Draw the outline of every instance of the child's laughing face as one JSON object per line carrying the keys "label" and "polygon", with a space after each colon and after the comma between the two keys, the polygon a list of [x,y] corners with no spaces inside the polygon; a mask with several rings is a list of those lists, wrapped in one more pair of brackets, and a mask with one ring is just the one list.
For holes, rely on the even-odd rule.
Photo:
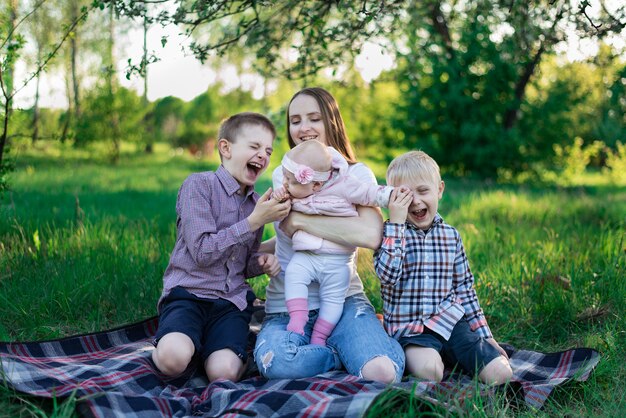
{"label": "child's laughing face", "polygon": [[254,125],[244,125],[241,129],[235,141],[233,142],[223,139],[219,139],[219,150],[222,156],[222,164],[226,169],[238,182],[241,186],[242,193],[247,186],[253,187],[260,176],[266,169],[269,164],[270,158],[273,151],[272,147],[274,138],[271,132],[262,127]]}
{"label": "child's laughing face", "polygon": [[407,221],[422,230],[427,230],[431,227],[438,210],[438,203],[442,196],[444,188],[444,181],[435,182],[431,180],[422,179],[424,180],[415,180],[408,184],[404,183],[410,188],[413,193],[413,199],[408,209]]}

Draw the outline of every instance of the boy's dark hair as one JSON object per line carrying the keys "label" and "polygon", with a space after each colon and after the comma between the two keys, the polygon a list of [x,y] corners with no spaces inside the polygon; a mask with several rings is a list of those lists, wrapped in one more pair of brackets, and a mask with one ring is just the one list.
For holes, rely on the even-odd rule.
{"label": "boy's dark hair", "polygon": [[222,121],[218,134],[218,139],[225,139],[232,143],[235,142],[241,128],[246,125],[252,125],[264,127],[266,129],[272,134],[274,139],[276,136],[276,131],[273,123],[265,116],[259,113],[253,112],[243,112],[231,116]]}

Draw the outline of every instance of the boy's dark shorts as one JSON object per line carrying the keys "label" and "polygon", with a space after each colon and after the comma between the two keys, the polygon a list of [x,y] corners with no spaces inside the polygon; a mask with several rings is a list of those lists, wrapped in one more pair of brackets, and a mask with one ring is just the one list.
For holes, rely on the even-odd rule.
{"label": "boy's dark shorts", "polygon": [[399,342],[404,349],[408,345],[413,345],[430,348],[434,349],[441,354],[444,364],[448,367],[454,368],[458,364],[465,371],[471,375],[478,374],[491,361],[501,355],[498,350],[483,337],[471,330],[469,324],[465,318],[461,318],[455,326],[448,341],[433,331],[425,327],[423,333],[419,335],[400,338]]}
{"label": "boy's dark shorts", "polygon": [[230,349],[245,363],[248,357],[247,352],[249,326],[255,294],[249,290],[246,296],[248,304],[245,310],[241,311],[232,303],[223,299],[206,299],[200,298],[190,293],[181,287],[175,287],[163,301],[160,312],[158,329],[154,341],[155,346],[164,335],[173,332],[179,332],[188,336],[193,342],[197,354],[201,356],[203,363],[213,352],[223,349]]}

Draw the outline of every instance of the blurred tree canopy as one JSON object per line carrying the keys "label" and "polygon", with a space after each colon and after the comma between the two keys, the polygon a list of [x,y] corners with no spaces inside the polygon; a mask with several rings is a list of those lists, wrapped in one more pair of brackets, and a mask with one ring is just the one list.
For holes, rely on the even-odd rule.
{"label": "blurred tree canopy", "polygon": [[[219,122],[228,115],[246,109],[268,113],[284,138],[285,129],[284,106],[299,85],[324,85],[338,98],[357,155],[385,163],[403,150],[419,148],[432,154],[446,172],[492,178],[523,172],[540,171],[560,157],[558,150],[585,147],[600,139],[608,147],[590,161],[601,166],[624,141],[626,132],[626,64],[623,52],[610,44],[611,37],[622,36],[626,25],[626,6],[611,0],[460,1],[456,0],[349,1],[245,0],[202,1],[198,0],[71,0],[48,10],[56,29],[41,29],[43,0],[0,0],[0,84],[2,91],[0,112],[5,122],[0,142],[0,178],[9,170],[2,157],[10,138],[54,136],[82,147],[99,140],[113,144],[112,159],[119,154],[119,138],[144,144],[147,150],[155,140],[210,153]],[[248,70],[260,75],[265,96],[260,99],[241,89],[227,90],[218,81],[189,103],[170,96],[148,104],[133,91],[114,84],[113,47],[125,36],[122,29],[134,23],[145,29],[149,25],[178,25],[192,40],[189,47],[198,59],[218,71],[231,64],[238,76]],[[42,109],[14,109],[13,67],[18,60],[24,60],[36,81],[41,73],[52,69],[64,72],[68,102],[65,111]],[[365,82],[353,64],[366,42],[380,44],[396,65],[371,82]],[[586,60],[564,61],[562,52],[574,36],[598,42],[600,51]],[[127,76],[146,76],[148,66],[159,58],[144,52],[138,65],[128,60]],[[40,48],[52,33],[52,49]]]}
{"label": "blurred tree canopy", "polygon": [[[514,171],[528,170],[535,158],[545,156],[546,150],[568,138],[566,131],[576,130],[580,136],[579,123],[568,126],[566,122],[572,122],[572,110],[590,99],[578,83],[590,84],[575,74],[549,74],[562,78],[550,83],[551,94],[542,101],[529,104],[528,91],[542,81],[538,77],[543,62],[552,54],[556,45],[567,40],[568,33],[577,30],[598,37],[603,35],[595,30],[575,3],[570,1],[520,2],[479,0],[472,2],[417,1],[407,8],[407,19],[401,27],[405,30],[398,38],[406,49],[398,58],[397,78],[402,91],[400,108],[395,117],[395,123],[404,133],[405,146],[420,146],[453,171],[461,173],[472,172],[484,176],[495,177],[499,168],[504,167]],[[535,123],[542,119],[546,123],[556,117],[562,123],[550,124],[551,130],[537,131]]]}
{"label": "blurred tree canopy", "polygon": [[225,0],[216,2],[197,0],[179,0],[171,2],[173,10],[160,9],[156,15],[150,15],[149,0],[110,0],[120,14],[131,17],[142,17],[146,15],[151,22],[180,25],[194,40],[189,46],[197,58],[203,63],[212,55],[222,56],[240,48],[254,57],[255,67],[261,74],[273,77],[300,78],[317,74],[321,70],[330,66],[335,67],[357,55],[366,40],[391,32],[396,17],[403,12],[407,3],[403,1],[382,1],[366,0],[360,1],[264,0]]}
{"label": "blurred tree canopy", "polygon": [[[586,138],[608,135],[607,144],[612,145],[623,133],[622,103],[618,97],[590,94],[590,90],[620,89],[622,77],[614,76],[620,64],[620,59],[604,57],[602,62],[561,67],[553,62],[556,49],[567,44],[572,36],[600,41],[623,32],[626,25],[626,8],[609,1],[538,0],[529,2],[479,0],[471,2],[434,0],[372,1],[232,1],[210,2],[182,0],[174,2],[175,8],[149,17],[153,22],[179,24],[193,39],[191,49],[200,61],[234,53],[241,61],[241,51],[250,56],[255,69],[267,78],[300,79],[309,84],[324,69],[339,70],[359,53],[365,41],[381,42],[396,61],[396,70],[385,78],[392,83],[384,89],[374,84],[363,93],[349,72],[344,74],[343,83],[356,87],[343,99],[353,121],[359,132],[355,146],[366,150],[370,144],[383,143],[387,160],[395,149],[421,148],[429,152],[450,171],[461,174],[473,173],[482,177],[497,177],[500,169],[517,172],[531,169],[551,155],[555,145],[571,142],[575,136]],[[144,16],[150,12],[142,1],[113,1],[120,13],[130,16]],[[589,71],[596,75],[603,71],[609,76],[600,79],[585,76]],[[381,104],[381,98],[394,105],[383,108],[367,103]],[[548,86],[543,74],[550,74]]]}

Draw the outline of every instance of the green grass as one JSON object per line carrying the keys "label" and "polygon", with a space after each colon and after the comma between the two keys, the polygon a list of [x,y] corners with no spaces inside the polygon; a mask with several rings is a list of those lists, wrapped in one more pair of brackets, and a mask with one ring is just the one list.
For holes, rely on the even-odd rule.
{"label": "green grass", "polygon": [[[482,397],[453,411],[425,405],[407,394],[389,390],[368,410],[368,416],[414,416],[420,412],[429,416],[623,416],[626,412],[626,322],[624,273],[626,269],[626,188],[594,180],[591,185],[572,188],[512,186],[448,179],[439,211],[447,222],[460,229],[477,283],[478,294],[496,338],[521,348],[550,351],[586,346],[602,351],[603,359],[588,381],[557,389],[542,412],[508,404],[504,397],[488,404]],[[0,340],[18,341],[47,339],[110,328],[155,315],[164,272],[175,237],[175,204],[177,189],[188,173],[216,168],[217,161],[203,161],[158,145],[156,154],[147,156],[129,147],[124,149],[120,165],[112,166],[106,160],[95,158],[89,150],[77,151],[67,147],[42,142],[36,150],[14,146],[17,167],[11,178],[13,190],[0,201]],[[74,400],[43,403],[14,393],[10,388],[0,385],[0,416],[70,416]],[[369,251],[360,251],[359,268],[369,297],[378,310],[382,307]],[[253,279],[254,289],[262,296],[266,278]],[[265,190],[270,184],[269,171],[259,183],[258,190]]]}

